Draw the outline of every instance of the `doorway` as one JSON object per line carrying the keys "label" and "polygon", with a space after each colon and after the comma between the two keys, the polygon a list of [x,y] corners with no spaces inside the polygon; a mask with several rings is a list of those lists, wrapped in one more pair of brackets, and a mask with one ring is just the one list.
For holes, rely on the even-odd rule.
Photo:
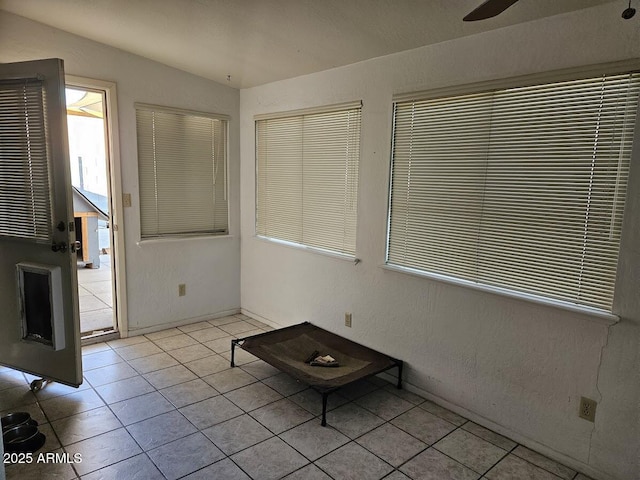
{"label": "doorway", "polygon": [[115,178],[117,163],[114,153],[114,137],[115,85],[95,80],[74,78],[71,82],[67,77],[66,94],[69,153],[76,237],[80,242],[77,255],[80,328],[84,344],[119,336],[122,331],[120,288],[123,281],[120,258],[122,249],[118,248],[117,219],[119,183]]}

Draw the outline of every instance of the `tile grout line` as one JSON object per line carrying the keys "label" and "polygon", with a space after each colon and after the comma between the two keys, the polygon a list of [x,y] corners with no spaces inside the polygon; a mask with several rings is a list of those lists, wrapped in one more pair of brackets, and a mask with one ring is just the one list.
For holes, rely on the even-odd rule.
{"label": "tile grout line", "polygon": [[[160,473],[165,479],[168,478],[164,474],[153,461],[149,456],[147,451],[142,447],[138,441],[129,431],[122,421],[115,413],[111,407],[111,404],[108,404],[104,398],[101,395],[100,397],[105,403],[107,407],[118,421],[121,425],[121,427],[133,441],[137,445],[141,452],[141,454],[144,454]],[[132,456],[101,467],[89,473],[93,473],[102,469],[107,468],[111,466],[139,455],[137,454]],[[160,416],[163,414],[160,414],[141,420],[139,422],[135,422],[127,426],[129,426],[138,423],[140,423],[146,420]],[[149,384],[154,388],[154,392],[147,392],[150,393],[159,393],[164,399],[164,397],[153,384]],[[142,396],[146,394],[142,394],[131,398],[137,398]],[[96,391],[96,394],[100,395],[99,392]],[[184,436],[179,438],[184,438],[189,435]],[[130,400],[126,399],[122,401]],[[177,408],[173,408],[176,410],[177,412]],[[163,413],[169,413],[168,411]],[[95,438],[95,436],[89,438]],[[133,378],[132,376],[128,378]],[[119,403],[118,401],[114,403]],[[188,421],[190,420],[184,418]],[[104,433],[109,433],[108,431]],[[176,407],[173,404],[171,405]],[[122,379],[125,380],[127,379]],[[111,382],[114,383],[116,382]],[[115,430],[110,430],[113,431]],[[170,443],[172,442],[167,442]]]}
{"label": "tile grout line", "polygon": [[[142,454],[146,455],[146,456],[156,468],[158,468],[153,461],[149,456],[147,451],[142,447],[133,435],[131,435],[131,434],[127,428],[129,426],[154,418],[169,412],[164,412],[142,420],[135,422],[125,426],[121,419],[117,416],[111,407],[111,403],[110,405],[101,394],[96,390],[94,390],[98,387],[95,387],[89,382],[92,388],[105,404],[109,410],[111,412],[121,425],[122,426],[118,428],[123,428],[126,433],[127,433],[140,449]],[[201,429],[199,429],[182,414],[175,405],[174,405],[167,399],[162,394],[157,387],[149,382],[148,382],[154,390],[152,391],[154,392],[149,392],[122,400],[122,401],[126,401],[131,399],[134,398],[138,398],[144,395],[154,393],[159,393],[162,398],[167,400],[171,405],[174,409],[171,411],[176,411],[192,425],[194,426],[199,433]],[[109,467],[110,466],[118,463],[121,461],[127,460],[128,458],[132,458],[138,455],[133,455],[135,456],[129,457],[126,459],[120,460],[111,464],[107,465],[95,470],[96,471],[100,470],[100,469]],[[129,364],[128,360],[127,360],[123,358],[123,361],[136,371],[138,374],[138,376],[144,377],[141,373],[137,371],[134,367]],[[188,434],[173,440],[172,441],[178,440],[184,438],[191,434]],[[167,477],[158,469],[165,479]],[[111,383],[115,383],[121,380],[118,380],[114,382],[109,382]],[[88,437],[91,438],[95,438],[97,435],[93,437]],[[142,357],[137,357],[140,358],[144,358],[144,356]],[[124,379],[120,379],[122,380],[126,380],[126,378]],[[137,345],[138,344],[134,344],[133,346]],[[135,378],[133,377],[127,377],[130,378]],[[112,402],[115,403],[120,403],[118,402]],[[118,349],[113,349],[114,351]],[[151,340],[147,339],[148,340],[151,342]],[[106,384],[104,385],[109,385],[110,384]],[[122,347],[120,348],[124,348],[126,347]],[[181,383],[185,383],[187,382],[183,382]],[[109,432],[105,432],[103,433],[107,433]],[[172,442],[168,442],[166,443],[170,443]],[[161,444],[159,447],[162,446]],[[154,449],[149,450],[150,451]],[[149,356],[151,355],[146,355]],[[113,431],[115,430],[110,430]],[[80,442],[75,442],[78,443]],[[167,444],[162,444],[165,445]],[[91,473],[93,472],[88,472]]]}
{"label": "tile grout line", "polygon": [[[150,457],[148,453],[153,450],[181,439],[193,434],[199,433],[202,435],[224,455],[224,457],[203,467],[197,471],[204,469],[225,459],[229,459],[236,467],[246,474],[240,465],[236,464],[231,457],[221,450],[218,447],[211,439],[202,433],[205,428],[201,429],[188,419],[179,409],[196,404],[207,399],[197,401],[178,407],[162,393],[162,389],[157,387],[148,380],[143,373],[135,368],[130,362],[139,359],[148,357],[154,355],[154,353],[130,359],[126,359],[117,353],[118,348],[134,347],[143,343],[149,342],[162,351],[157,353],[164,353],[175,359],[179,363],[173,366],[182,366],[195,375],[195,379],[188,380],[163,387],[163,389],[183,384],[197,379],[203,381],[213,389],[218,394],[207,398],[213,398],[217,396],[222,396],[232,404],[240,409],[243,413],[234,417],[225,420],[213,425],[218,425],[242,415],[246,415],[253,420],[266,429],[272,436],[256,444],[247,447],[234,453],[234,455],[274,438],[277,438],[303,457],[308,463],[301,467],[287,474],[288,475],[313,465],[321,471],[325,473],[330,477],[332,476],[316,464],[317,461],[352,443],[359,446],[369,453],[373,455],[385,464],[391,467],[392,471],[387,475],[391,475],[396,471],[400,472],[400,468],[405,465],[419,455],[432,448],[448,458],[478,474],[483,478],[488,478],[486,476],[491,470],[508,456],[513,455],[523,461],[556,477],[556,474],[513,453],[521,445],[516,442],[512,442],[515,444],[509,451],[484,438],[463,428],[463,426],[468,424],[470,421],[466,419],[464,423],[460,425],[453,424],[441,416],[419,407],[426,402],[416,403],[409,401],[411,407],[407,410],[393,417],[388,419],[380,417],[374,412],[365,406],[358,404],[357,401],[375,392],[384,391],[390,394],[395,394],[386,390],[387,385],[370,382],[376,388],[361,395],[349,398],[347,398],[347,402],[327,411],[332,411],[347,405],[351,404],[363,409],[382,420],[382,424],[364,432],[353,438],[345,435],[348,441],[326,453],[314,461],[310,460],[293,446],[286,442],[281,436],[285,433],[302,425],[309,422],[318,421],[320,417],[301,405],[294,403],[304,410],[315,416],[311,419],[288,428],[279,433],[275,433],[259,420],[251,415],[251,413],[285,399],[291,401],[292,397],[310,388],[308,387],[299,391],[286,395],[278,390],[265,383],[265,380],[272,378],[280,374],[277,373],[264,378],[257,378],[243,368],[252,363],[256,363],[259,359],[237,365],[243,372],[256,380],[248,384],[234,388],[223,393],[218,391],[215,387],[204,380],[205,377],[229,370],[229,368],[206,375],[202,377],[185,365],[185,363],[172,356],[170,352],[181,348],[185,348],[189,346],[174,348],[166,350],[144,335],[144,341],[130,345],[124,345],[121,347],[114,347],[105,343],[108,349],[86,354],[89,355],[97,354],[103,351],[111,351],[117,355],[122,361],[98,367],[92,370],[110,367],[119,363],[123,363],[137,373],[135,375],[97,386],[94,386],[90,381],[85,379],[88,385],[88,390],[93,390],[93,393],[105,404],[81,412],[56,419],[56,421],[65,419],[77,414],[85,413],[106,406],[108,410],[118,421],[120,427],[73,443],[67,446],[62,445],[57,431],[51,426],[52,431],[61,447],[63,451],[67,452],[67,447],[98,436],[107,433],[117,430],[121,428],[129,435],[145,456],[156,468],[158,468]],[[461,429],[478,439],[486,442],[506,452],[499,460],[494,463],[482,474],[437,449],[435,445],[455,432]],[[392,465],[365,446],[358,443],[358,439],[385,425],[390,425],[398,429],[404,433],[427,445],[428,446],[417,453],[397,466]],[[177,411],[186,421],[196,429],[196,431],[145,451],[134,437],[128,431],[128,427],[173,411]],[[427,413],[433,415],[446,422],[451,423],[455,428],[440,438],[429,444],[419,439],[403,429],[391,423],[393,420],[415,408],[419,408]],[[112,405],[121,401],[126,401],[156,392],[159,393],[161,398],[168,402],[172,409],[168,412],[164,412],[145,419],[134,422],[127,426],[119,418],[112,409]],[[226,396],[226,394],[257,383],[259,383],[276,392],[282,397],[248,411],[245,410]],[[136,377],[140,377],[149,384],[153,390],[109,404],[102,395],[98,392],[98,388]],[[190,334],[199,331],[185,332],[180,330],[173,335],[162,337],[155,340],[160,340],[164,338],[170,338],[177,335],[184,334],[196,341],[194,345],[202,345],[213,353],[213,355],[219,356],[228,361],[222,354],[228,352],[216,352]],[[42,412],[49,425],[51,425],[51,421],[48,415],[41,406],[41,402],[45,402],[57,398],[62,398],[77,392],[71,392],[41,400],[34,394],[36,405]],[[122,460],[102,466],[93,472],[108,467],[137,456],[138,454]],[[172,366],[146,372],[147,374],[164,370]],[[71,465],[74,473],[80,477],[74,465]],[[194,361],[209,357],[210,355],[194,359]],[[579,472],[575,472],[572,478],[575,479],[579,474]],[[332,427],[331,428],[344,435],[339,429]],[[242,331],[238,334],[229,334],[233,337],[242,334]],[[212,325],[212,327],[217,328],[223,331],[218,325]],[[402,400],[408,401],[397,395],[393,395]],[[239,321],[247,321],[237,317]],[[262,330],[262,328],[254,325],[258,329]],[[26,380],[24,373],[22,377]],[[163,472],[160,473],[166,478]],[[228,324],[236,322],[228,322]],[[202,327],[205,329],[210,327]]]}
{"label": "tile grout line", "polygon": [[[355,405],[368,411],[371,411],[362,406],[357,403],[357,400],[371,393],[381,390],[383,390],[381,386],[379,385],[375,385],[376,388],[364,395],[361,395],[356,397],[344,404],[345,405],[349,404],[350,403]],[[368,431],[363,433],[357,437],[354,438],[346,437],[350,440],[346,443],[352,443],[352,442],[357,444],[364,448],[365,450],[369,451],[367,448],[357,443],[357,439],[360,438],[370,432]],[[402,465],[407,462],[405,462],[397,467],[395,467],[392,465],[388,464],[385,460],[381,458],[373,452],[369,452],[371,453],[382,461],[386,464],[390,466],[394,471],[396,470]],[[400,414],[388,420],[384,419],[380,419],[384,421],[384,423],[372,429],[371,430],[371,431],[374,430],[385,424],[390,424],[390,421],[397,417],[398,416],[403,414]],[[117,417],[111,408],[110,404],[107,404],[103,397],[96,391],[95,392],[105,403],[111,412]],[[269,403],[250,411],[246,411],[243,409],[241,409],[244,413],[250,416],[250,412],[258,409],[268,405],[275,402],[269,402]],[[281,432],[280,434],[276,434],[273,432],[270,431],[270,430],[268,430],[283,441],[288,445],[294,449],[296,452],[297,450],[291,445],[290,445],[285,441],[281,438],[278,436],[283,433],[285,432]],[[330,452],[328,452],[320,458],[322,458],[327,455],[338,449],[343,447],[345,445],[342,445],[338,447]],[[421,452],[426,450],[431,447],[438,441],[442,439],[438,439],[438,440],[430,445],[425,449],[424,448]],[[128,432],[126,425],[125,427],[124,425],[120,419],[118,417],[118,419],[121,424],[125,429]],[[154,392],[157,392],[161,394],[162,396],[162,394],[154,385]],[[308,421],[318,421],[316,420],[320,417],[318,416],[317,416],[312,419]],[[268,385],[264,384],[263,380],[257,380],[261,383],[262,383],[268,387],[270,387]],[[294,394],[287,396],[283,396],[284,399],[288,398]],[[416,408],[415,404],[411,409]],[[253,419],[255,420],[262,425],[257,419]],[[459,425],[454,431],[461,427],[459,427]],[[314,461],[310,461],[310,462],[315,464]],[[92,386],[91,386],[92,389],[96,388]],[[183,412],[178,412],[180,413],[184,416],[185,415],[181,413]],[[374,411],[373,413],[372,411],[371,413],[375,415]],[[140,422],[135,422],[132,424],[138,423]],[[441,438],[444,438],[448,435],[445,435],[445,436]],[[268,429],[264,424],[263,426]],[[299,453],[302,455],[302,453],[301,452],[297,452]],[[178,410],[176,406],[175,410]],[[201,432],[201,430],[199,429],[197,430]],[[145,420],[140,420],[143,421],[148,419],[143,419]],[[215,445],[215,444],[213,441],[212,443]],[[154,417],[150,417],[150,418],[154,418],[155,416]],[[272,377],[268,377],[266,378],[270,378]],[[405,430],[399,429],[403,431]],[[141,449],[143,452],[145,451]],[[316,461],[318,460],[320,459],[316,459]],[[196,425],[193,426],[196,428],[198,428],[194,426]],[[451,431],[449,434],[452,433]],[[287,431],[291,429],[286,430]],[[241,388],[243,387],[238,387]],[[151,393],[153,392],[148,392]],[[335,407],[338,408],[340,407]],[[294,428],[296,427],[291,427]],[[409,432],[404,432],[407,433]],[[183,438],[185,437],[180,437]],[[258,442],[261,443],[263,442]],[[251,447],[246,447],[249,448]],[[303,456],[305,458],[304,456],[303,454]]]}
{"label": "tile grout line", "polygon": [[[381,461],[392,468],[392,472],[385,476],[386,477],[398,469],[392,465],[378,455],[357,442],[357,439],[390,422],[380,417],[377,417],[382,419],[383,423],[363,433],[357,437],[353,438],[350,437],[336,427],[330,427],[345,436],[349,440],[344,444],[340,445],[314,460],[310,460],[301,452],[296,449],[295,446],[289,444],[285,439],[281,438],[282,441],[299,453],[313,465],[332,478],[332,476],[315,463],[320,459],[324,458],[351,443],[354,443],[373,455]],[[347,402],[331,410],[335,410],[351,403],[362,408],[367,409],[354,402],[359,398],[361,398],[369,394],[382,389],[381,387],[377,386],[377,388],[370,392]],[[321,414],[316,416],[308,421],[293,427],[281,433],[281,434],[291,430],[299,426],[312,421],[317,421],[321,418]],[[309,464],[298,469],[306,468]],[[368,411],[374,415],[378,416],[373,412]],[[327,428],[328,425],[323,427],[323,428]],[[280,434],[276,435],[279,437]]]}
{"label": "tile grout line", "polygon": [[[274,433],[273,431],[269,430],[267,426],[262,424],[259,420],[251,416],[251,411],[252,412],[259,409],[274,403],[283,399],[286,399],[295,394],[293,394],[288,396],[284,396],[282,397],[284,398],[273,401],[261,406],[249,411],[246,411],[229,399],[226,400],[228,400],[239,408],[243,411],[243,415],[248,415],[257,422],[268,430],[273,436],[268,439],[263,440],[263,442],[259,442],[257,443],[259,444],[272,438],[278,437],[276,438],[278,438],[286,444],[288,445],[310,462],[309,464],[305,465],[306,466],[310,464],[314,464],[315,461],[311,461],[300,452],[292,445],[289,445],[284,439],[280,438],[281,437],[279,435],[296,427],[297,426],[302,425],[300,424],[295,426],[282,432],[279,434]],[[105,402],[105,404],[114,415],[118,419],[122,426],[118,428],[124,428],[130,436],[130,434],[127,428],[129,426],[137,424],[149,419],[158,417],[159,416],[167,412],[162,413],[130,424],[126,425],[120,420],[112,409],[110,404],[108,404],[102,396],[96,391],[95,393]],[[332,450],[321,457],[319,457],[316,461],[346,445],[353,442],[357,443],[356,440],[362,436],[370,432],[364,432],[363,434],[356,438],[351,438],[347,436],[349,440],[346,444],[342,445],[339,446]],[[370,452],[386,464],[391,466],[395,471],[397,469],[396,468],[389,464],[384,460],[376,455],[374,452]],[[145,393],[148,394],[156,392],[161,394],[163,398],[165,398],[161,391],[154,386],[154,392],[151,392]],[[262,383],[269,388],[272,388],[268,386],[270,385],[264,384],[263,380],[256,379],[256,382],[252,382],[250,385],[257,383]],[[317,421],[320,419],[320,415],[318,415],[307,421],[309,422],[312,421]],[[138,445],[141,449],[142,453],[148,454],[148,452],[143,449],[142,448],[137,442],[134,437],[133,439]],[[253,445],[249,446],[244,449],[237,451],[239,452],[234,452],[234,455],[238,453],[254,446],[258,444]],[[198,432],[202,432],[202,430],[200,429],[185,417],[186,420],[190,422],[197,430],[198,428]],[[357,405],[355,402],[356,399],[350,401],[340,406],[347,405],[345,404],[353,403]],[[238,387],[237,389],[233,389],[228,392],[224,392],[226,393],[237,390],[244,387]],[[136,398],[145,395],[146,394],[140,394],[142,395],[135,396],[130,398]],[[175,410],[179,411],[178,407],[175,407],[175,405],[171,405],[173,406]],[[230,458],[231,459],[229,455],[224,454],[226,458]],[[374,391],[380,390],[380,387],[377,387]],[[237,416],[230,419],[225,420],[225,422],[227,421],[237,417]],[[184,438],[189,435],[184,435],[186,436],[184,436],[179,438]],[[218,394],[224,396],[223,392]],[[181,412],[178,413],[182,414],[184,418],[184,414]],[[273,378],[271,377],[267,377],[264,379],[269,378]],[[210,442],[215,445],[215,442]],[[130,399],[126,399],[122,401],[125,401]],[[206,465],[208,466],[202,467],[205,468],[210,465]],[[125,362],[129,362],[126,359]],[[195,402],[192,404],[194,404],[199,402]],[[386,424],[389,421],[385,421]],[[91,388],[94,389],[93,385]],[[373,429],[378,428],[377,426]],[[69,418],[67,417],[62,417],[65,418]],[[248,363],[252,363],[254,362],[250,362]],[[201,379],[201,377],[197,378]],[[181,383],[185,383],[187,382],[183,382]],[[114,403],[118,403],[120,402],[116,402]],[[101,407],[97,407],[95,408],[99,408]],[[220,423],[224,423],[224,422],[220,422]],[[109,432],[105,432],[103,433],[107,433]],[[90,437],[88,438],[92,438],[94,437]],[[80,442],[76,442],[74,443],[78,443]],[[362,447],[365,448],[366,450],[366,447]],[[210,438],[209,441],[211,441]],[[367,451],[369,451],[368,448]],[[139,357],[142,358],[144,357]],[[131,378],[133,377],[128,377]],[[125,380],[127,379],[122,379]],[[111,382],[114,383],[116,382]],[[298,393],[300,392],[295,392]],[[368,392],[371,393],[373,392]],[[360,398],[362,397],[357,397]],[[182,408],[184,407],[179,407]],[[340,407],[335,407],[338,408]],[[305,423],[307,422],[302,422]],[[216,425],[218,424],[213,424]],[[180,439],[175,439],[178,440]],[[167,442],[170,443],[172,442]],[[155,447],[158,448],[160,447]],[[128,457],[131,458],[133,457]],[[218,462],[213,462],[216,463]],[[303,468],[305,467],[300,467]]]}
{"label": "tile grout line", "polygon": [[[138,446],[141,450],[141,452],[145,454],[156,468],[158,468],[153,461],[148,455],[148,451],[145,451],[142,447],[137,441],[131,434],[127,428],[117,416],[113,411],[111,408],[110,404],[107,404],[107,403],[101,395],[96,391],[95,393],[100,396],[100,398],[104,401],[106,405],[112,413],[118,420],[121,423],[122,427]],[[151,386],[154,388],[154,392],[149,392],[147,393],[152,393],[156,392],[158,393],[165,399],[170,403],[173,408],[172,412],[173,411],[175,410],[197,430],[197,432],[193,432],[193,434],[197,433],[201,433],[202,435],[202,430],[199,428],[184,415],[170,400],[166,399],[162,393],[155,385],[151,384]],[[232,459],[221,450],[219,448],[214,442],[205,435],[203,434],[205,438],[213,444],[211,445],[213,445],[225,455],[225,458],[228,458],[235,464]],[[172,442],[178,440],[185,438],[192,434],[188,434],[154,448],[159,448]],[[169,413],[170,412],[166,412],[141,420],[139,422],[135,422],[129,425],[128,426],[148,420],[152,418],[155,418],[165,413]],[[248,412],[246,412],[241,408],[231,401],[232,400],[226,399],[229,401],[236,406],[245,413],[242,414],[248,414]],[[186,383],[192,380],[189,380],[184,382],[180,382],[177,384],[172,385],[165,387],[167,388],[184,383]],[[135,370],[135,367],[131,366],[129,363],[129,361],[123,358],[124,361]],[[188,367],[186,367],[182,362],[178,361],[180,365],[185,366],[185,368],[186,368],[191,371]],[[116,462],[113,464],[107,465],[101,468],[105,468],[109,466],[113,465],[120,462]],[[214,463],[218,463],[217,462],[213,462],[213,463],[205,466],[202,468],[206,468]],[[202,377],[199,377],[196,373],[192,371],[197,377],[198,379],[202,379]],[[164,351],[162,352],[169,353],[165,350],[161,348],[163,347],[158,346],[158,348],[160,348]],[[142,374],[138,372],[138,375],[144,378],[143,374]],[[130,398],[136,398],[141,396],[145,394],[143,394],[138,396],[132,397]],[[147,340],[155,344],[156,343],[147,338]],[[218,392],[218,395],[224,396],[222,393]],[[92,389],[94,389],[97,387],[93,387],[94,386],[90,384]],[[236,464],[240,469],[244,472],[239,465]],[[161,472],[165,478],[167,477]],[[144,358],[144,356],[142,357],[137,357],[140,358]],[[126,399],[122,401],[125,401],[129,399]],[[133,346],[137,345],[138,344],[134,344]],[[260,382],[262,381],[255,379]],[[255,383],[257,382],[251,382],[253,383],[251,384]],[[197,403],[199,402],[193,402],[195,403],[193,404]],[[163,337],[166,338],[170,338],[168,337]],[[134,377],[130,377],[128,378],[132,378]],[[114,383],[116,382],[112,382],[110,383]],[[200,342],[197,343],[201,344]],[[150,451],[154,449],[149,450]],[[123,348],[125,347],[120,347]],[[149,356],[151,355],[146,355]],[[253,362],[248,362],[251,363]],[[170,368],[172,367],[167,367]],[[125,380],[127,379],[122,379]],[[243,387],[238,387],[241,388]],[[212,398],[214,397],[209,397]],[[119,402],[114,402],[117,403]],[[184,407],[179,407],[182,408]],[[235,418],[237,417],[232,417]],[[224,422],[219,422],[222,423]],[[133,457],[128,457],[131,458]],[[119,460],[122,461],[124,460]]]}

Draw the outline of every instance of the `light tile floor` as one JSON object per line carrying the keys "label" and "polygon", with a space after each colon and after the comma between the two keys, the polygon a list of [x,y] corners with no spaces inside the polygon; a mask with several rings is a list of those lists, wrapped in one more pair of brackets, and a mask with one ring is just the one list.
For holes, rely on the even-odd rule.
{"label": "light tile floor", "polygon": [[113,313],[112,286],[111,259],[110,255],[100,255],[100,268],[85,268],[79,264],[78,271],[78,286],[81,332],[84,334],[90,334],[94,332],[113,328],[114,324]]}
{"label": "light tile floor", "polygon": [[41,451],[81,456],[82,463],[39,463],[6,465],[7,479],[191,479],[348,479],[507,480],[589,480],[584,476],[416,395],[374,377],[329,396],[328,427],[320,427],[320,395],[246,352],[237,349],[237,368],[229,367],[230,341],[234,335],[248,336],[271,328],[241,314],[150,334],[88,346],[83,349],[84,383],[78,390],[52,383],[33,395],[28,386],[32,377],[12,370],[0,368],[0,415],[15,411],[28,411],[38,421],[48,440]]}

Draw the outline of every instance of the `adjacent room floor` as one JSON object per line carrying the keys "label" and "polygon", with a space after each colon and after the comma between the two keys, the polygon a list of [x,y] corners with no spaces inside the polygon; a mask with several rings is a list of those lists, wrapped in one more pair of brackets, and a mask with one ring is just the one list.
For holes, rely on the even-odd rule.
{"label": "adjacent room floor", "polygon": [[111,257],[107,254],[100,255],[100,268],[85,268],[83,263],[78,265],[78,288],[81,330],[83,335],[112,329],[114,325],[113,311],[112,284]]}
{"label": "adjacent room floor", "polygon": [[84,383],[78,390],[52,383],[35,394],[28,389],[32,377],[0,366],[0,412],[29,411],[48,438],[41,452],[81,454],[81,463],[39,463],[6,465],[7,479],[130,479],[256,479],[392,479],[468,480],[477,479],[587,480],[584,476],[405,390],[399,390],[382,379],[365,380],[329,397],[328,427],[320,427],[320,395],[245,352],[236,350],[237,368],[229,366],[231,338],[251,335],[271,328],[241,314],[140,336],[93,345],[83,348]]}

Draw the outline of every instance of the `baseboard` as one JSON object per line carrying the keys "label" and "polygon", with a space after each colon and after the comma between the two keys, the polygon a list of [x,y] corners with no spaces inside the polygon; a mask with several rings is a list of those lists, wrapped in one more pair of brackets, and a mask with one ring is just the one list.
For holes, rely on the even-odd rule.
{"label": "baseboard", "polygon": [[81,346],[86,346],[118,339],[121,338],[120,333],[116,330],[112,330],[107,332],[86,336],[81,338]]}
{"label": "baseboard", "polygon": [[[402,381],[403,388],[454,412],[478,424],[512,440],[517,443],[567,466],[596,480],[617,480],[616,478],[589,465],[552,449],[542,444],[504,426],[496,423],[475,413],[442,398],[432,394],[404,380]],[[186,319],[159,325],[129,331],[130,336],[140,335],[162,330],[236,314],[241,313],[275,328],[282,328],[282,325],[247,309],[241,308],[226,311],[211,315]],[[385,372],[378,375],[393,384],[397,384],[397,376]]]}
{"label": "baseboard", "polygon": [[[573,458],[561,453],[504,426],[496,423],[475,413],[428,392],[404,380],[402,383],[403,388],[410,392],[414,393],[470,420],[536,452],[560,463],[570,468],[590,477],[595,480],[618,480],[609,474],[596,469],[591,466]],[[398,377],[384,371],[384,373],[377,375],[388,381],[395,385]]]}
{"label": "baseboard", "polygon": [[266,324],[274,328],[283,328],[285,325],[280,324],[262,316],[241,307],[240,312],[241,313],[261,322]]}
{"label": "baseboard", "polygon": [[[174,328],[190,324],[214,319],[241,313],[239,308],[220,312],[213,314],[209,314],[197,317],[194,317],[147,327],[136,329],[130,329],[127,336],[136,336],[151,333],[158,331]],[[121,337],[125,339],[125,336]]]}

